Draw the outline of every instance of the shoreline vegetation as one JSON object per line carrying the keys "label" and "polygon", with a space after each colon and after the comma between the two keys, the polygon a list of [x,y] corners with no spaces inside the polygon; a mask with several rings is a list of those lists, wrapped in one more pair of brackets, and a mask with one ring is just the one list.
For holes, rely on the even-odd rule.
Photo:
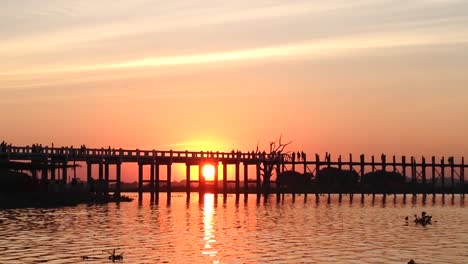
{"label": "shoreline vegetation", "polygon": [[25,173],[17,172],[4,168],[0,168],[0,209],[36,207],[50,207],[73,206],[80,204],[99,204],[115,202],[124,202],[134,200],[126,196],[114,195],[102,192],[91,192],[84,184],[79,182],[75,178],[69,185],[59,180],[54,181],[50,180],[46,181],[35,179]]}

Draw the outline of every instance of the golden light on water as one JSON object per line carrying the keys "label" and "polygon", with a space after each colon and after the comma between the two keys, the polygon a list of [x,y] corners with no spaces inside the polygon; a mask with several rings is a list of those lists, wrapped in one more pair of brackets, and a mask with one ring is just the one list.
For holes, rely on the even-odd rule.
{"label": "golden light on water", "polygon": [[[215,257],[218,252],[214,247],[213,243],[216,243],[215,235],[214,224],[213,218],[215,213],[214,202],[214,194],[204,194],[203,218],[204,232],[204,246],[201,252],[202,254],[207,255],[211,257]],[[213,263],[217,263],[219,262],[214,260]]]}

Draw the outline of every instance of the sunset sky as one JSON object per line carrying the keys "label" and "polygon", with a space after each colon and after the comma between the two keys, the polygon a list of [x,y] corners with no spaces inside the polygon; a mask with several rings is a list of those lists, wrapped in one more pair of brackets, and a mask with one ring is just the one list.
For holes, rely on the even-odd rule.
{"label": "sunset sky", "polygon": [[284,138],[293,141],[290,150],[303,150],[308,153],[359,154],[466,155],[468,147],[468,1],[443,0],[383,1],[379,0],[333,1],[128,1],[104,0],[100,1],[9,0],[0,2],[0,139],[18,145],[29,145],[33,143],[98,147],[114,147],[169,150],[253,150],[258,143],[264,148],[282,133]]}

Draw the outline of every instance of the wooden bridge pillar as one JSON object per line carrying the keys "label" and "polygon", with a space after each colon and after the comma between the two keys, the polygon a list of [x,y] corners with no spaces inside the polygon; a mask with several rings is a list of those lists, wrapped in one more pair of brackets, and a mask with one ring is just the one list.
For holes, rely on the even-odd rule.
{"label": "wooden bridge pillar", "polygon": [[244,179],[244,201],[247,201],[248,199],[248,188],[249,184],[248,173],[248,163],[244,162],[244,169],[243,173]]}
{"label": "wooden bridge pillar", "polygon": [[460,171],[460,178],[461,188],[461,193],[463,196],[464,198],[466,190],[465,184],[465,180],[464,175],[465,177],[465,172],[464,157],[462,157]]}
{"label": "wooden bridge pillar", "polygon": [[373,154],[371,157],[371,171],[374,172],[375,172],[375,159]]}
{"label": "wooden bridge pillar", "polygon": [[42,169],[41,175],[41,179],[45,182],[49,181],[48,180],[48,176],[47,161],[46,163],[45,161],[44,166]]}
{"label": "wooden bridge pillar", "polygon": [[422,157],[421,165],[422,169],[422,173],[423,191],[423,200],[425,203],[427,191],[427,187],[426,170],[426,162],[425,157]]}
{"label": "wooden bridge pillar", "polygon": [[360,157],[360,179],[361,197],[361,203],[365,202],[364,201],[364,184],[365,166],[365,158],[364,154],[361,154]]}
{"label": "wooden bridge pillar", "polygon": [[167,166],[167,199],[167,203],[170,203],[171,201],[172,183],[172,163],[169,163]]}
{"label": "wooden bridge pillar", "polygon": [[257,163],[256,166],[256,186],[257,198],[257,202],[259,202],[261,197],[261,167],[260,163]]}
{"label": "wooden bridge pillar", "polygon": [[227,182],[227,163],[223,162],[222,164],[223,176],[223,200],[226,201],[227,199],[227,191],[228,187]]}
{"label": "wooden bridge pillar", "polygon": [[295,171],[296,159],[296,155],[294,151],[291,158],[292,158],[292,171]]}
{"label": "wooden bridge pillar", "polygon": [[393,172],[396,172],[397,171],[396,164],[396,156],[394,155],[393,154],[392,161]]}
{"label": "wooden bridge pillar", "polygon": [[139,162],[138,165],[138,196],[140,202],[142,200],[143,190],[143,163]]}
{"label": "wooden bridge pillar", "polygon": [[109,190],[109,164],[107,161],[104,165],[104,193],[107,194],[108,194]]}
{"label": "wooden bridge pillar", "polygon": [[433,202],[435,202],[436,194],[436,161],[435,156],[432,156],[431,161],[431,180],[432,190],[433,198]]}
{"label": "wooden bridge pillar", "polygon": [[[304,176],[306,176],[307,170],[307,166],[306,155],[307,154],[303,153],[303,158],[302,156],[303,162],[303,172]],[[304,186],[304,203],[307,202],[307,196],[309,191],[308,187],[310,186]],[[277,169],[277,173],[281,173],[281,162],[278,162]]]}
{"label": "wooden bridge pillar", "polygon": [[[155,163],[154,159],[151,160],[150,169],[150,180],[149,184],[150,192],[150,201],[153,202],[155,197]],[[154,158],[154,153],[153,156]]]}
{"label": "wooden bridge pillar", "polygon": [[51,167],[51,180],[54,181],[56,180],[56,173],[55,169],[56,171],[55,161],[52,160]]}
{"label": "wooden bridge pillar", "polygon": [[[402,174],[404,178],[406,184],[407,180],[406,167],[407,167],[406,160],[406,156],[402,156]],[[406,202],[407,188],[406,186],[403,194],[403,201]]]}
{"label": "wooden bridge pillar", "polygon": [[412,185],[412,195],[413,199],[415,199],[417,191],[417,175],[416,160],[412,155],[411,157],[411,167]]}
{"label": "wooden bridge pillar", "polygon": [[452,195],[454,195],[455,185],[454,176],[455,178],[455,172],[454,161],[454,157],[449,157],[450,168],[451,174],[451,189]]}
{"label": "wooden bridge pillar", "polygon": [[68,166],[67,168],[68,162],[65,160],[62,165],[62,178],[61,180],[63,184],[66,184],[68,180]]}
{"label": "wooden bridge pillar", "polygon": [[217,198],[219,190],[219,161],[216,161],[216,163],[214,167],[215,167],[214,184],[214,194],[215,198]]}
{"label": "wooden bridge pillar", "polygon": [[[315,179],[318,179],[318,175],[320,171],[320,158],[319,154],[315,154],[315,167],[316,165],[315,174]],[[316,201],[318,202],[319,197],[318,193],[319,195],[319,191],[316,185],[315,187]]]}
{"label": "wooden bridge pillar", "polygon": [[441,162],[441,187],[443,198],[445,194],[445,159],[446,158],[442,157]]}
{"label": "wooden bridge pillar", "polygon": [[276,171],[277,169],[276,180],[276,189],[275,187],[276,193],[276,200],[278,204],[281,200],[281,187],[279,183],[278,176],[281,172],[281,164],[279,161],[276,166],[277,166]]}
{"label": "wooden bridge pillar", "polygon": [[[307,157],[306,153],[303,153],[303,163],[304,173],[307,173]],[[281,160],[280,163],[283,163],[283,156],[281,156]]]}
{"label": "wooden bridge pillar", "polygon": [[[38,179],[37,174],[37,170],[35,169],[31,169],[31,175],[34,180],[37,180]],[[31,163],[34,167],[34,163],[32,162]]]}
{"label": "wooden bridge pillar", "polygon": [[[339,155],[338,160],[338,168],[341,172],[342,168],[342,159],[341,155]],[[342,201],[342,190],[340,185],[339,187],[339,191],[338,189],[339,195],[339,203],[343,202]]]}
{"label": "wooden bridge pillar", "polygon": [[87,181],[88,185],[91,183],[92,179],[92,163],[89,161],[87,161]]}
{"label": "wooden bridge pillar", "polygon": [[155,165],[155,198],[156,202],[159,202],[160,183],[160,165],[156,160]]}
{"label": "wooden bridge pillar", "polygon": [[186,163],[186,198],[187,202],[190,201],[191,189],[191,171],[191,165]]}
{"label": "wooden bridge pillar", "polygon": [[236,198],[236,202],[238,202],[240,193],[240,175],[239,170],[240,164],[238,160],[235,165],[235,186]]}
{"label": "wooden bridge pillar", "polygon": [[98,165],[98,178],[101,182],[103,179],[103,164],[101,160]]}
{"label": "wooden bridge pillar", "polygon": [[386,169],[386,165],[387,167],[386,160],[386,155],[384,154],[381,155],[382,171],[384,171],[385,173]]}
{"label": "wooden bridge pillar", "polygon": [[199,201],[201,204],[204,200],[205,188],[205,179],[203,174],[203,170],[202,166],[203,166],[201,163],[198,165],[199,169]]}
{"label": "wooden bridge pillar", "polygon": [[121,193],[121,162],[120,162],[116,164],[116,187],[115,192],[117,197],[120,197]]}
{"label": "wooden bridge pillar", "polygon": [[[349,157],[349,168],[350,172],[354,171],[353,162],[352,154],[350,152]],[[353,197],[355,190],[355,186],[353,186],[353,189],[349,191],[348,191],[350,202],[351,204],[353,201]]]}

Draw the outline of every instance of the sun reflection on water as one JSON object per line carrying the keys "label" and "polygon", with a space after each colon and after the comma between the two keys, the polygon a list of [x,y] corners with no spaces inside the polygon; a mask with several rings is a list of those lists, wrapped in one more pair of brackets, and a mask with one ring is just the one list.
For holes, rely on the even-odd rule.
{"label": "sun reflection on water", "polygon": [[[204,239],[204,246],[201,252],[203,255],[207,255],[211,257],[215,257],[218,252],[213,245],[216,241],[215,236],[214,223],[213,218],[215,213],[214,202],[214,194],[205,194],[204,197],[203,216],[204,236],[203,241]],[[214,259],[213,263],[218,263],[220,262]]]}

